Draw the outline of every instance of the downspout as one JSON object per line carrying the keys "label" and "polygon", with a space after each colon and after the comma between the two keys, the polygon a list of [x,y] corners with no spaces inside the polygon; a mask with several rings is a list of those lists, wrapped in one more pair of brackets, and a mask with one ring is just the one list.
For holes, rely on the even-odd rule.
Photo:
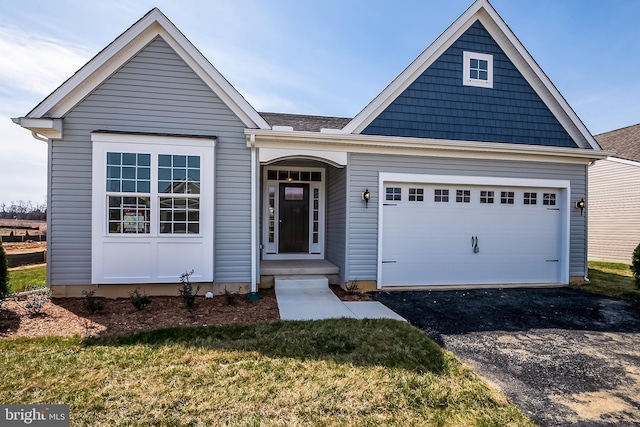
{"label": "downspout", "polygon": [[257,161],[255,142],[255,134],[250,134],[248,142],[250,146],[251,154],[251,292],[248,296],[248,300],[253,301],[261,300],[257,287],[257,253],[256,249],[257,245],[257,182],[256,159]]}

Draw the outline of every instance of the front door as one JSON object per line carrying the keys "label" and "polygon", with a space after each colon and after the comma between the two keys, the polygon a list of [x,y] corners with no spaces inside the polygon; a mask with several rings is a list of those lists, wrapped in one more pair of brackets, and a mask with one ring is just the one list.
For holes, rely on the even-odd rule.
{"label": "front door", "polygon": [[279,253],[309,253],[309,184],[291,184],[281,183],[279,187],[279,230],[278,249]]}

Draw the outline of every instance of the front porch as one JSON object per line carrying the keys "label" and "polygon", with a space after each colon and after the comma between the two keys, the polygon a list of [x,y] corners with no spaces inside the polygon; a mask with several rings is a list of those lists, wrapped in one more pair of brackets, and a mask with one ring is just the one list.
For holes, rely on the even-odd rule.
{"label": "front porch", "polygon": [[274,278],[277,276],[281,277],[300,276],[326,276],[331,284],[341,285],[339,267],[328,261],[323,259],[304,259],[300,260],[260,260],[260,288],[270,288],[274,286]]}

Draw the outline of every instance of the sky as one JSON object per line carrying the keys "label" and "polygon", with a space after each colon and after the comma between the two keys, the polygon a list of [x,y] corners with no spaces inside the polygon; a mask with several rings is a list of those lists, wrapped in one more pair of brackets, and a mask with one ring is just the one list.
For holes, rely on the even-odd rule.
{"label": "sky", "polygon": [[[353,117],[375,97],[472,4],[471,0],[110,0],[0,0],[0,202],[10,203],[20,200],[44,203],[46,195],[47,144],[32,137],[30,132],[12,123],[11,118],[24,116],[77,70],[152,8],[158,7],[258,111]],[[640,7],[639,0],[491,0],[492,4],[584,123],[593,135],[640,123],[640,27],[637,23]]]}

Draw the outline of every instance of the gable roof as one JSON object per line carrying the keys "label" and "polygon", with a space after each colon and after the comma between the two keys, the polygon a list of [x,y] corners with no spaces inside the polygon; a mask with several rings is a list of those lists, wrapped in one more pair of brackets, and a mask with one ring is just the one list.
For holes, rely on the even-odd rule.
{"label": "gable roof", "polygon": [[580,148],[600,149],[594,138],[553,84],[507,25],[487,0],[476,0],[468,9],[388,86],[343,128],[342,133],[359,134],[402,93],[432,64],[472,25],[477,21],[481,23],[566,130]]}
{"label": "gable roof", "polygon": [[322,116],[308,115],[260,112],[260,115],[272,126],[283,126],[292,127],[294,131],[320,132],[322,128],[331,129],[341,129],[352,120],[349,118],[334,117]]}
{"label": "gable roof", "polygon": [[134,56],[145,46],[157,36],[162,37],[205,83],[238,117],[247,128],[270,129],[269,125],[242,96],[195,47],[158,8],[154,8],[124,32],[35,107],[24,119],[61,118],[112,74]]}
{"label": "gable roof", "polygon": [[631,126],[603,133],[595,136],[595,138],[602,148],[606,150],[614,151],[615,153],[614,157],[640,162],[640,124],[636,124]]}

